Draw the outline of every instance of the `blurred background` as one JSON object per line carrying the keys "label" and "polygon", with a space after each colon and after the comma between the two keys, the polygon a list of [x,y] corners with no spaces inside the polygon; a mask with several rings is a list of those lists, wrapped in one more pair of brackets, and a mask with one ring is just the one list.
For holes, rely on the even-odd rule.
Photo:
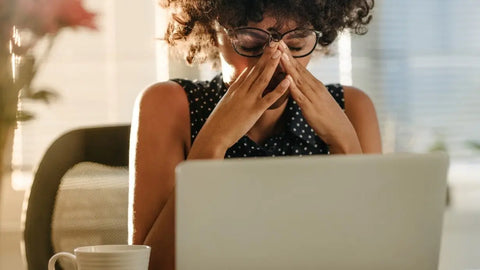
{"label": "blurred background", "polygon": [[[333,56],[317,55],[308,67],[323,82],[353,85],[365,91],[372,99],[376,107],[381,129],[384,152],[419,152],[446,151],[450,155],[451,163],[448,179],[452,201],[446,212],[440,263],[440,269],[480,269],[480,18],[480,0],[377,0],[368,34],[362,37],[344,33],[332,47]],[[31,184],[36,167],[48,146],[62,133],[77,127],[130,123],[134,101],[139,92],[150,84],[173,77],[211,79],[216,73],[209,64],[193,67],[186,67],[181,60],[176,59],[164,44],[155,38],[161,37],[166,23],[166,14],[150,0],[131,1],[123,0],[87,1],[84,5],[98,14],[97,21],[99,31],[69,30],[60,34],[45,65],[36,79],[35,84],[55,89],[60,95],[59,99],[49,105],[25,102],[20,105],[33,111],[36,117],[33,121],[21,123],[15,133],[12,162],[13,172],[2,181],[0,209],[0,269],[21,269],[25,267],[20,250],[22,204]]]}

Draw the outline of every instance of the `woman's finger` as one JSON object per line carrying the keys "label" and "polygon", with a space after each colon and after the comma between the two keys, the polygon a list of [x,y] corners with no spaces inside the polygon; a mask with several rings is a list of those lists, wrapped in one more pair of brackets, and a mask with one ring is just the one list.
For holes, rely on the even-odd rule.
{"label": "woman's finger", "polygon": [[282,40],[281,43],[281,49],[283,53],[282,60],[282,65],[288,74],[291,74],[294,81],[298,89],[300,89],[305,95],[309,97],[309,99],[313,99],[315,94],[314,90],[317,86],[316,84],[317,80],[311,73],[292,56],[289,49],[285,49],[286,45]]}
{"label": "woman's finger", "polygon": [[265,111],[267,109],[275,103],[288,89],[291,84],[291,77],[290,79],[288,75],[278,84],[274,90],[264,96],[262,100],[265,108],[264,107]]}
{"label": "woman's finger", "polygon": [[266,89],[270,82],[280,62],[281,55],[281,51],[277,50],[272,56],[272,57],[269,62],[258,76],[250,88],[250,92],[251,90],[253,94],[262,95],[264,90]]}
{"label": "woman's finger", "polygon": [[[290,85],[290,93],[292,97],[297,103],[302,109],[307,103],[311,103],[311,101],[308,96],[307,96],[299,89],[294,80],[290,77],[289,79],[291,80]],[[289,74],[287,77],[290,76]]]}
{"label": "woman's finger", "polygon": [[309,84],[302,76],[298,71],[296,67],[297,64],[295,59],[291,57],[290,53],[284,51],[282,57],[282,64],[287,74],[291,75],[292,80],[295,84],[296,88],[304,94],[302,95],[308,96],[310,99],[314,97],[310,97],[313,93]]}
{"label": "woman's finger", "polygon": [[246,67],[235,80],[230,86],[230,88],[236,88],[236,86],[241,85],[247,76],[250,72],[252,68],[253,67]]}
{"label": "woman's finger", "polygon": [[282,52],[282,57],[281,61],[282,65],[287,73],[288,73],[293,77],[297,77],[300,75],[296,67],[296,63],[297,64],[295,60],[291,55],[290,51],[287,46],[282,40],[280,43],[279,50],[283,51]]}
{"label": "woman's finger", "polygon": [[[277,66],[280,60],[281,53],[278,49],[278,43],[272,43],[274,47],[267,46],[265,49],[263,54],[253,68],[248,76],[244,81],[244,83],[242,83],[242,87],[246,87],[247,89],[251,89],[253,85],[257,90],[260,86],[259,83],[263,84],[263,82],[267,80],[265,77],[268,77],[268,73],[273,73]],[[263,89],[267,86],[271,78],[271,74],[266,84]],[[267,73],[264,73],[266,68]]]}
{"label": "woman's finger", "polygon": [[315,78],[306,68],[306,67],[298,63],[294,57],[292,56],[291,52],[285,42],[283,42],[283,40],[279,42],[281,43],[280,44],[279,49],[288,56],[284,59],[287,60],[291,60],[289,61],[293,63],[293,66],[298,74],[299,75],[306,75],[305,78]]}

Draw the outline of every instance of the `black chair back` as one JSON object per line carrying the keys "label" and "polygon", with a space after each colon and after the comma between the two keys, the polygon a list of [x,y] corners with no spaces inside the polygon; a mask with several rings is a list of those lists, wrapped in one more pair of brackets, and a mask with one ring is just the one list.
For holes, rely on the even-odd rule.
{"label": "black chair back", "polygon": [[43,270],[47,268],[49,258],[54,254],[51,227],[56,195],[63,177],[68,170],[78,163],[83,162],[93,162],[116,167],[128,167],[130,125],[122,125],[120,126],[94,127],[77,129],[66,133],[55,140],[45,153],[36,171],[29,195],[24,222],[24,252],[29,270]]}

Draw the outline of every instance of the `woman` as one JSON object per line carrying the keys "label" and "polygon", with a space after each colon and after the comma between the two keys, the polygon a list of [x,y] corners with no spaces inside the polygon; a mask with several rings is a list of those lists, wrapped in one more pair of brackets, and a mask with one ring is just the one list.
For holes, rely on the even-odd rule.
{"label": "woman", "polygon": [[339,31],[349,27],[359,34],[366,33],[365,27],[369,22],[373,1],[365,0],[276,0],[251,1],[243,0],[223,0],[201,1],[166,0],[163,6],[174,11],[166,35],[166,40],[170,45],[183,46],[187,62],[220,61],[221,73],[209,82],[198,82],[175,80],[154,84],[142,93],[137,103],[132,128],[132,161],[134,188],[133,220],[134,226],[133,243],[150,245],[152,249],[150,269],[174,269],[174,167],[184,159],[219,159],[233,157],[291,155],[381,153],[380,135],[374,107],[367,95],[353,87],[337,85],[325,85],[305,68],[315,48],[326,47],[335,40]]}

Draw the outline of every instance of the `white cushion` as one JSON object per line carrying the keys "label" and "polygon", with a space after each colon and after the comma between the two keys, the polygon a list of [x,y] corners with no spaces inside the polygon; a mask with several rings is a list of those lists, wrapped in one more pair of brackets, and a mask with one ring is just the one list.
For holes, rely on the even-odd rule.
{"label": "white cushion", "polygon": [[68,171],[63,178],[57,194],[52,223],[52,240],[55,252],[65,251],[72,252],[76,247],[89,245],[110,244],[127,244],[128,180],[128,168],[112,167],[90,162],[84,162],[78,164]]}

